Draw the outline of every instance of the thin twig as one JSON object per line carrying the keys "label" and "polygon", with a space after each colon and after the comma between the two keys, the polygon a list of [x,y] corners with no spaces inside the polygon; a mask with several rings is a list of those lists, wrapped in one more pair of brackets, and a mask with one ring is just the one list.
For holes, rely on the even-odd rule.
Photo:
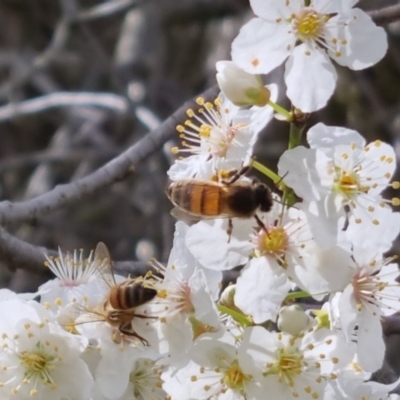
{"label": "thin twig", "polygon": [[109,93],[99,93],[81,92],[77,93],[65,92],[56,92],[29,100],[14,104],[9,104],[0,108],[0,121],[5,121],[20,116],[41,112],[53,108],[69,106],[73,107],[86,106],[107,108],[120,113],[126,113],[129,107],[128,102],[124,97]]}
{"label": "thin twig", "polygon": [[114,0],[116,1],[107,2],[94,6],[86,10],[83,10],[78,13],[74,19],[78,21],[88,21],[102,17],[106,17],[111,15],[122,11],[138,2],[137,0]]}
{"label": "thin twig", "polygon": [[[53,189],[46,193],[33,199],[21,202],[16,202],[4,201],[0,203],[0,220],[1,224],[19,221],[19,222],[31,220],[40,216],[59,209],[68,204],[75,203],[99,190],[108,186],[121,179],[129,173],[131,173],[140,162],[146,159],[163,145],[167,141],[173,138],[176,134],[176,125],[183,122],[186,118],[186,112],[188,108],[196,107],[194,100],[189,100],[157,128],[123,153],[99,169],[87,176],[74,182],[57,186]],[[203,97],[208,99],[217,97],[219,87],[215,86],[203,93]]]}

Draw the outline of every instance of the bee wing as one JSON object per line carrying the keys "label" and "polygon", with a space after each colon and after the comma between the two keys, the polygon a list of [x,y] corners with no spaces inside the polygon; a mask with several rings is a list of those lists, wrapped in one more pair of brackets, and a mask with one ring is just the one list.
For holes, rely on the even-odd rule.
{"label": "bee wing", "polygon": [[184,210],[178,207],[174,207],[170,212],[173,217],[186,223],[190,226],[196,223],[202,219],[203,219]]}
{"label": "bee wing", "polygon": [[107,246],[103,242],[99,242],[96,247],[94,255],[94,263],[95,267],[94,267],[103,280],[110,288],[116,285],[111,259]]}

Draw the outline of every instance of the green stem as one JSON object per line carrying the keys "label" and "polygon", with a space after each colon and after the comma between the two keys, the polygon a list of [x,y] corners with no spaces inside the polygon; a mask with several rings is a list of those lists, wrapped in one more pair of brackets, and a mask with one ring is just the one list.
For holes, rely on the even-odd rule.
{"label": "green stem", "polygon": [[[301,144],[302,134],[304,127],[299,127],[292,123],[291,122],[290,127],[288,149],[293,149],[297,147]],[[297,201],[297,197],[292,189],[288,187],[284,187],[282,199],[283,203],[289,206],[293,206]]]}
{"label": "green stem", "polygon": [[220,304],[217,304],[217,307],[220,312],[224,314],[230,315],[234,320],[238,322],[241,326],[246,327],[254,325],[253,322],[248,319],[248,317],[238,312]]}
{"label": "green stem", "polygon": [[282,179],[276,174],[271,170],[262,164],[253,159],[251,163],[251,165],[252,167],[268,177],[269,178],[275,183],[279,183]]}
{"label": "green stem", "polygon": [[293,120],[293,116],[291,112],[288,111],[282,107],[277,104],[278,103],[272,102],[270,99],[267,104],[273,108],[276,112],[284,117],[289,122],[291,122]]}
{"label": "green stem", "polygon": [[285,301],[297,299],[301,298],[310,297],[309,293],[308,293],[304,291],[295,291],[297,292],[292,292],[288,294],[285,298]]}
{"label": "green stem", "polygon": [[297,126],[293,123],[290,124],[289,142],[288,149],[292,149],[299,146],[301,144],[302,134],[304,127],[301,127],[301,128]]}

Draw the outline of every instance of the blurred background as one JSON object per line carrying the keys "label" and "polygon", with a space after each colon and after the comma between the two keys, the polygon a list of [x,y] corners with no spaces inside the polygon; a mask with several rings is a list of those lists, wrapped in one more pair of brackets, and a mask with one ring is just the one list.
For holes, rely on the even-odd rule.
{"label": "blurred background", "polygon": [[[215,61],[230,59],[230,46],[241,26],[253,16],[246,0],[0,0],[0,159],[0,200],[23,201],[45,193],[57,185],[74,181],[91,173],[144,137],[187,100],[215,84]],[[138,261],[144,265],[153,257],[165,263],[173,241],[174,221],[170,215],[171,206],[164,193],[167,182],[166,172],[174,159],[169,149],[178,144],[178,140],[166,143],[162,150],[147,159],[128,176],[94,195],[60,210],[30,221],[7,224],[4,229],[28,243],[54,250],[59,246],[64,250],[85,249],[88,253],[100,240],[107,244],[114,260]],[[389,52],[378,65],[365,71],[355,72],[338,67],[339,77],[337,89],[328,106],[310,118],[308,127],[318,121],[355,129],[371,140],[378,138],[392,144],[400,154],[400,21],[385,26],[389,39]],[[275,170],[278,157],[286,148],[288,128],[283,122],[272,121],[261,135],[256,151],[257,159]],[[17,291],[33,291],[49,277],[45,274],[20,268],[17,261],[11,263],[0,260],[0,287],[8,287]],[[399,333],[387,332],[390,349],[390,365],[399,370]],[[358,5],[365,10],[397,4],[396,0],[361,0]],[[278,68],[267,77],[265,81],[278,83],[283,89],[283,68]],[[392,379],[385,369],[379,378],[383,381]],[[282,89],[280,103],[288,106]]]}
{"label": "blurred background", "polygon": [[[94,171],[146,135],[187,100],[215,84],[215,61],[230,59],[230,46],[241,26],[253,16],[247,0],[112,0],[106,1],[84,0],[0,0],[0,141],[0,199],[14,201],[26,200],[44,193],[57,185],[74,181]],[[96,194],[61,210],[25,223],[10,223],[5,227],[8,232],[29,243],[52,249],[93,249],[99,240],[108,245],[114,259],[146,262],[153,257],[161,261],[167,261],[173,238],[174,222],[169,212],[171,207],[164,193],[167,182],[166,172],[174,159],[169,149],[178,144],[178,140],[166,143],[163,149],[147,159],[131,175]],[[356,129],[370,139],[380,138],[399,147],[400,103],[400,21],[386,25],[390,43],[389,51],[384,60],[371,69],[356,73],[339,67],[338,88],[328,107],[312,116],[308,126],[318,121]],[[274,168],[287,143],[287,125],[273,120],[262,134],[256,152],[259,160]],[[3,263],[0,269],[0,286],[20,291],[34,290],[46,277],[40,274]],[[367,10],[398,3],[390,0],[370,1],[364,0],[359,3],[360,8]],[[266,80],[282,85],[283,69],[278,67]],[[282,89],[280,102],[287,105]]]}

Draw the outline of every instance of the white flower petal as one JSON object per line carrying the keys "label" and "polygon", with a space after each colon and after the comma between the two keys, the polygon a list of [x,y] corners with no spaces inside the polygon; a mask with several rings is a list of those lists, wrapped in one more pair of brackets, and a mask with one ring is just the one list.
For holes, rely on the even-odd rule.
{"label": "white flower petal", "polygon": [[307,140],[311,148],[317,148],[322,149],[329,148],[333,148],[340,145],[349,145],[353,143],[358,147],[363,148],[366,142],[364,138],[356,131],[342,127],[328,126],[322,123],[317,123],[308,130],[307,135]]}
{"label": "white flower petal", "polygon": [[254,13],[258,16],[267,21],[274,22],[278,19],[283,18],[289,18],[293,12],[296,12],[301,9],[304,5],[303,0],[293,0],[289,2],[280,1],[272,0],[250,0],[250,4]]}
{"label": "white flower petal", "polygon": [[[282,302],[290,289],[290,284],[285,274],[279,270],[280,268],[275,261],[271,261],[264,257],[252,259],[243,269],[240,276],[237,280],[235,297],[234,299],[235,303],[243,312],[252,316],[255,323],[261,323],[267,320],[275,320]],[[276,264],[273,268],[271,263]]]}
{"label": "white flower petal", "polygon": [[348,33],[347,44],[341,48],[342,53],[338,58],[331,50],[328,54],[339,64],[350,68],[354,70],[359,70],[367,68],[375,64],[383,58],[387,51],[388,46],[386,32],[382,27],[377,27],[370,17],[366,13],[356,8],[351,10],[350,14],[351,20],[346,26]]}
{"label": "white flower petal", "polygon": [[383,361],[384,360],[385,346],[383,338],[382,327],[380,319],[380,313],[378,308],[370,305],[368,307],[364,307],[359,311],[358,318],[359,324],[357,334],[357,351],[359,364],[365,371],[374,372],[382,367]]}
{"label": "white flower petal", "polygon": [[295,37],[290,32],[290,28],[285,24],[279,24],[266,22],[259,18],[254,18],[241,28],[240,32],[232,44],[232,60],[241,68],[249,73],[264,74],[271,71],[282,63],[290,54],[295,43]]}
{"label": "white flower petal", "polygon": [[[228,219],[217,219],[213,221],[201,221],[191,227],[186,236],[186,244],[189,250],[193,255],[204,267],[220,271],[233,268],[239,265],[246,263],[249,257],[252,247],[248,240],[248,236],[254,221],[236,219],[232,221],[233,225],[233,230],[230,241],[227,233]],[[250,228],[244,229],[248,225]]]}
{"label": "white flower petal", "polygon": [[318,110],[325,106],[332,95],[336,86],[337,74],[330,60],[324,52],[320,50],[312,50],[304,44],[296,46],[285,67],[285,80],[287,87],[287,95],[292,102],[294,106],[307,113]]}

